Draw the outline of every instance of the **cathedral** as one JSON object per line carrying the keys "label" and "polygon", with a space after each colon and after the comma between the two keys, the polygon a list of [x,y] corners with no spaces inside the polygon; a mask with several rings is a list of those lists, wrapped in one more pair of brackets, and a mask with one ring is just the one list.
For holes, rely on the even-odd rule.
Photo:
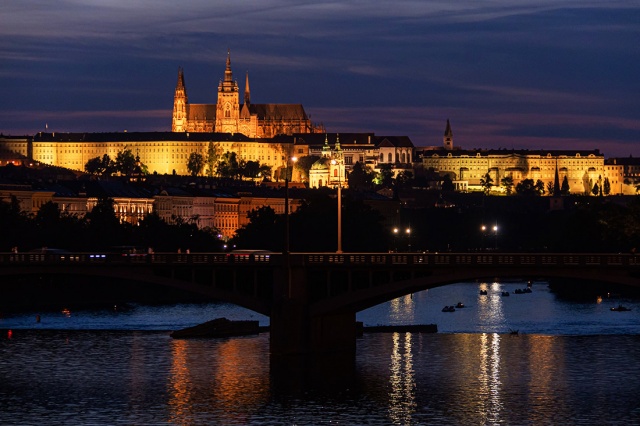
{"label": "cathedral", "polygon": [[230,56],[228,52],[224,79],[219,82],[217,104],[189,104],[183,70],[179,68],[177,85],[175,90],[172,123],[172,132],[195,132],[240,133],[250,138],[271,138],[277,135],[290,135],[296,133],[320,133],[325,131],[322,127],[313,125],[301,104],[253,104],[250,99],[249,78],[247,73],[245,83],[244,102],[240,104],[239,90],[237,81],[233,79]]}

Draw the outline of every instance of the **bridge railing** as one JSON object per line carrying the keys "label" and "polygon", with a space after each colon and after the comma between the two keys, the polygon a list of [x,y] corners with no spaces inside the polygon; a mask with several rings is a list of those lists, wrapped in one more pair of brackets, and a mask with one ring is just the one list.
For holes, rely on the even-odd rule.
{"label": "bridge railing", "polygon": [[363,265],[384,264],[388,265],[463,266],[520,266],[557,266],[640,266],[640,256],[633,254],[572,253],[568,254],[560,253],[387,253],[330,253],[308,253],[303,255],[305,264],[312,265]]}
{"label": "bridge railing", "polygon": [[198,253],[137,253],[133,254],[109,253],[29,252],[23,253],[0,253],[0,265],[41,264],[269,264],[272,260],[271,254]]}
{"label": "bridge railing", "polygon": [[[543,267],[564,266],[621,266],[640,267],[640,255],[608,253],[339,253],[291,253],[289,259],[292,265],[333,265],[337,266],[402,265],[438,267],[455,266],[539,266]],[[28,253],[0,253],[0,265],[50,264],[141,264],[230,265],[284,265],[284,255],[277,253],[245,254],[221,253],[156,253],[134,254],[106,253]]]}

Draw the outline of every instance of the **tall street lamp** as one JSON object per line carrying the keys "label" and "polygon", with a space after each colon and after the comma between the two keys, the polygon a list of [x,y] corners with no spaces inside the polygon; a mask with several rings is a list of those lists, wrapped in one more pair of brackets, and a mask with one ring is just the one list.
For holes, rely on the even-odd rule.
{"label": "tall street lamp", "polygon": [[394,229],[393,227],[394,243],[394,252],[397,252],[398,250],[397,241],[397,237],[399,230],[396,226]]}
{"label": "tall street lamp", "polygon": [[405,232],[406,232],[408,239],[408,252],[411,252],[411,228],[407,228]]}
{"label": "tall street lamp", "polygon": [[497,244],[498,226],[496,221],[496,223],[492,229],[493,229],[495,237],[495,248],[497,251]]}
{"label": "tall street lamp", "polygon": [[337,249],[336,253],[342,253],[342,209],[341,202],[342,204],[341,197],[341,175],[342,169],[341,171],[340,163],[334,159],[335,160],[331,160],[331,163],[338,166],[338,177],[337,200]]}
{"label": "tall street lamp", "polygon": [[284,245],[283,254],[288,254],[290,250],[289,224],[289,166],[290,162],[296,163],[297,157],[293,157],[287,157],[285,172],[285,197],[284,204],[285,224],[285,228]]}

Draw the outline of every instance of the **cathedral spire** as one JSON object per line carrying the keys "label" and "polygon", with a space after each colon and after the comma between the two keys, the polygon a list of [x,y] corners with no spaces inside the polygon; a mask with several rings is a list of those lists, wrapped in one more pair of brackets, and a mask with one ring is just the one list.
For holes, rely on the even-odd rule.
{"label": "cathedral spire", "polygon": [[453,148],[453,136],[449,119],[447,119],[446,127],[443,140],[444,149],[448,150],[452,150]]}
{"label": "cathedral spire", "polygon": [[248,72],[247,70],[246,77],[245,87],[244,100],[245,104],[250,104],[250,98],[249,79]]}
{"label": "cathedral spire", "polygon": [[178,78],[175,93],[176,96],[182,96],[187,97],[186,89],[184,81],[184,77],[183,68],[179,66],[178,71]]}
{"label": "cathedral spire", "polygon": [[186,130],[187,110],[188,101],[184,78],[183,69],[179,66],[178,73],[178,78],[175,90],[174,99],[174,105],[172,119],[172,132],[181,132]]}
{"label": "cathedral spire", "polygon": [[226,62],[225,76],[224,81],[227,82],[231,82],[233,81],[232,74],[231,66],[230,53],[230,49],[228,49],[228,54]]}

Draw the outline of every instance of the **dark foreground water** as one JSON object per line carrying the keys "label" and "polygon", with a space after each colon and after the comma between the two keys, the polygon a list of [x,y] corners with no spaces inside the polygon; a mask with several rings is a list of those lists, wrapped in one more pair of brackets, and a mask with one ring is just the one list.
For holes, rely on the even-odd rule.
{"label": "dark foreground water", "polygon": [[[129,311],[94,311],[41,314],[41,323],[35,323],[35,313],[1,318],[0,326],[0,425],[88,424],[99,425],[242,425],[249,424],[304,425],[329,424],[347,425],[428,424],[473,425],[640,424],[640,302],[615,295],[577,303],[556,297],[544,283],[534,283],[533,293],[501,297],[501,291],[524,287],[523,283],[489,284],[456,284],[403,297],[357,315],[366,324],[437,323],[439,334],[383,333],[366,335],[358,341],[356,359],[269,360],[269,335],[225,339],[171,340],[167,331],[221,316],[247,320],[252,313],[226,305],[133,306]],[[467,306],[452,313],[441,313],[441,307],[461,302]],[[633,310],[613,313],[610,308],[621,303]],[[489,295],[480,297],[479,288],[487,288]],[[508,333],[518,328],[518,336]],[[269,320],[253,315],[264,323]]]}

